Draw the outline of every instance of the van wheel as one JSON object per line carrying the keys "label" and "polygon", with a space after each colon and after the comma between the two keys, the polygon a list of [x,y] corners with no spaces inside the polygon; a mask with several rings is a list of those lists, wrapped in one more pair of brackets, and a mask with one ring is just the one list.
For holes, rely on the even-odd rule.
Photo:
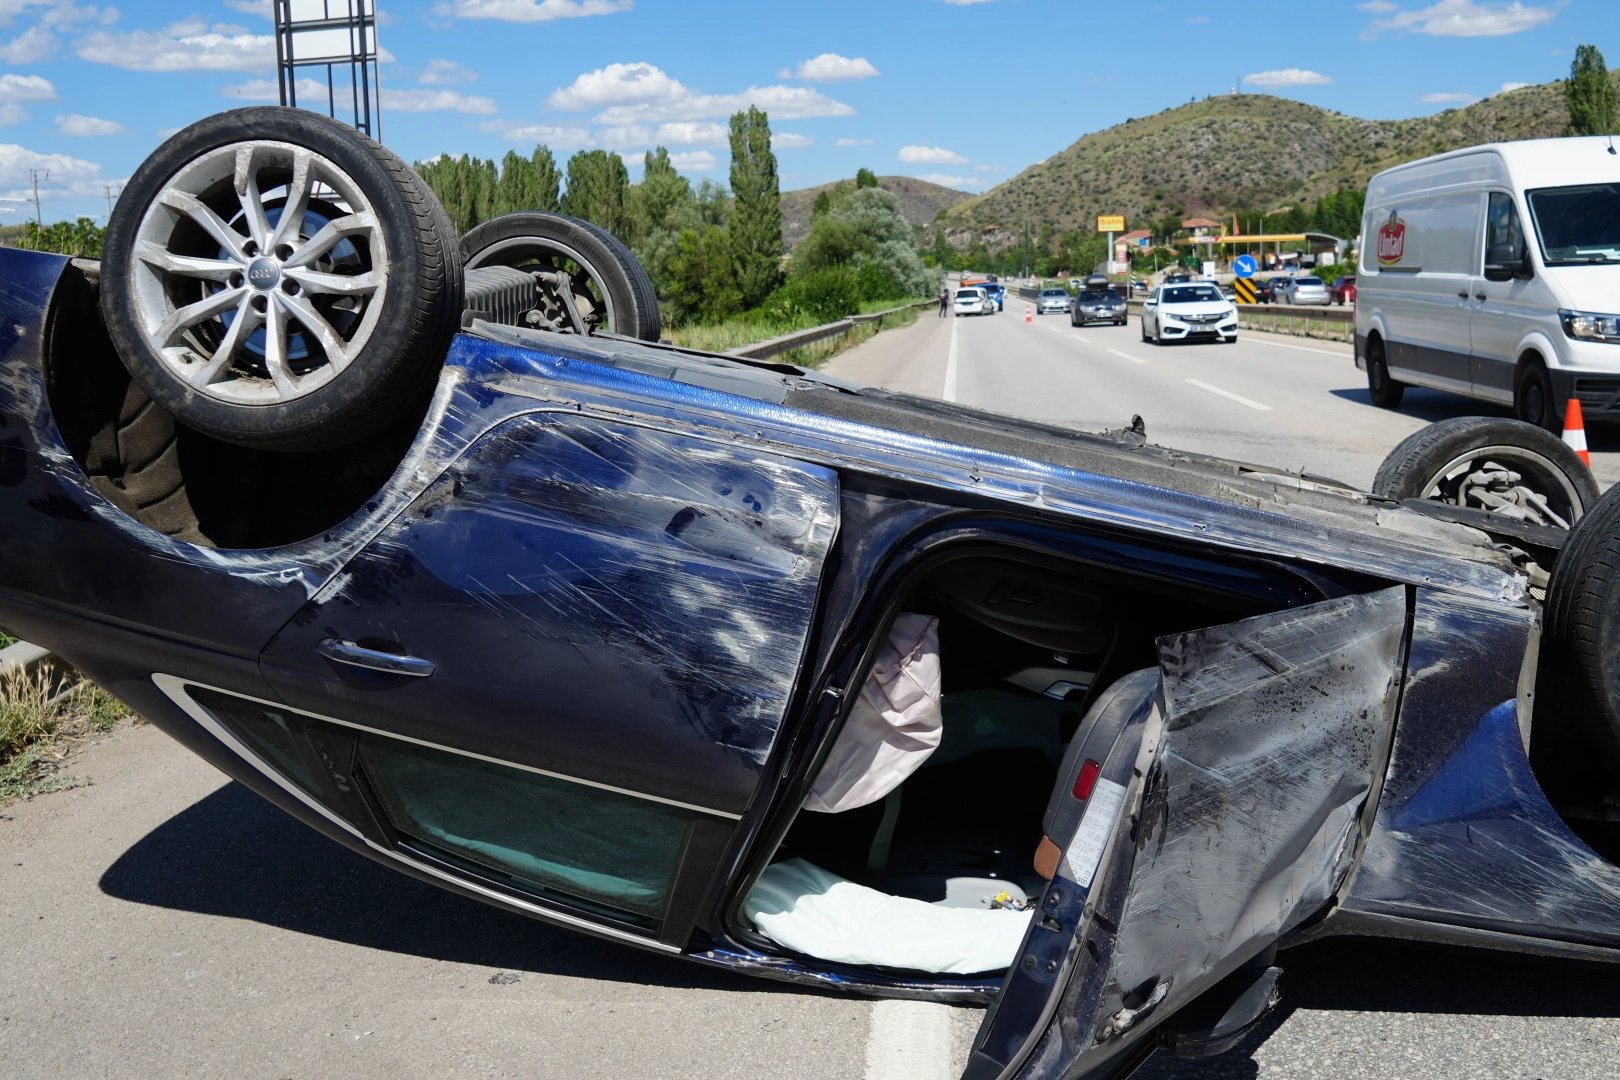
{"label": "van wheel", "polygon": [[1562,417],[1558,415],[1550,377],[1540,360],[1532,360],[1526,364],[1520,374],[1514,397],[1514,412],[1518,419],[1556,434],[1562,432]]}
{"label": "van wheel", "polygon": [[1394,408],[1400,404],[1404,395],[1405,385],[1393,379],[1388,370],[1383,343],[1378,337],[1368,340],[1366,356],[1369,396],[1374,405],[1385,408]]}
{"label": "van wheel", "polygon": [[1620,773],[1620,664],[1615,658],[1620,655],[1620,485],[1601,498],[1571,534],[1554,567],[1546,601],[1546,627],[1541,648],[1545,672],[1537,685],[1557,695],[1560,714],[1570,715],[1590,733],[1610,770]]}
{"label": "van wheel", "polygon": [[1372,484],[1374,493],[1393,500],[1415,498],[1510,515],[1531,524],[1569,529],[1598,503],[1599,489],[1589,469],[1564,442],[1536,426],[1513,420],[1487,417],[1461,417],[1434,423],[1406,438],[1383,461]]}
{"label": "van wheel", "polygon": [[163,144],[136,170],[109,222],[103,248],[101,306],[109,334],[126,369],[160,408],[194,430],[245,446],[302,452],[341,447],[385,428],[422,398],[443,362],[462,307],[462,273],[453,228],[435,196],[400,158],[346,124],[308,111],[255,106],[221,113],[189,126]]}

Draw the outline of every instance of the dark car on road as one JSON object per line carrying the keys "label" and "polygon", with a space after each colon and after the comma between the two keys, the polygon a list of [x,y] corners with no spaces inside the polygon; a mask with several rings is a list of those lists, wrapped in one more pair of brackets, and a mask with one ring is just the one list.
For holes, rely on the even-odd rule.
{"label": "dark car on road", "polygon": [[1198,1057],[1234,1046],[1277,1002],[1287,945],[1351,934],[1592,962],[1620,962],[1614,759],[1620,510],[1557,438],[1512,420],[1470,418],[1421,430],[1391,454],[1372,493],[1318,476],[1157,447],[1139,419],[1098,433],[845,382],[798,366],[665,346],[652,284],[626,247],[594,225],[552,213],[502,214],[458,238],[433,195],[401,160],[338,122],[292,109],[248,108],[203,120],[166,141],[128,180],[97,262],[0,247],[0,625],[55,652],[228,775],[329,838],[400,872],[506,911],[707,966],[841,992],[987,1004],[966,1077],[1123,1077],[1157,1048]]}
{"label": "dark car on road", "polygon": [[1072,305],[1070,311],[1072,325],[1083,326],[1093,322],[1104,322],[1124,326],[1127,321],[1127,305],[1123,297],[1113,288],[1087,288],[1079,293]]}

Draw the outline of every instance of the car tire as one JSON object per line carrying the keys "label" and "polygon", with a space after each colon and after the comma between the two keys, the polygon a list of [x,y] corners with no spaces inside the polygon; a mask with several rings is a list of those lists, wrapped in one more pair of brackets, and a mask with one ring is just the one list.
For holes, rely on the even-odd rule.
{"label": "car tire", "polygon": [[1372,337],[1366,347],[1366,367],[1370,399],[1374,405],[1383,408],[1395,408],[1400,404],[1404,395],[1405,385],[1393,379],[1388,370],[1383,343],[1378,337]]}
{"label": "car tire", "polygon": [[[661,311],[649,276],[628,247],[607,231],[587,221],[552,212],[522,211],[497,216],[476,226],[461,240],[461,253],[466,267],[504,266],[536,271],[565,271],[577,299],[582,292],[591,311],[580,310],[589,331],[597,329],[640,340],[658,341],[661,333]],[[568,326],[568,314],[560,301],[546,302],[546,292],[542,287],[542,314],[549,312],[560,325]]]}
{"label": "car tire", "polygon": [[1537,685],[1541,699],[1537,712],[1569,718],[1591,738],[1610,772],[1620,772],[1620,664],[1614,659],[1620,655],[1620,488],[1619,484],[1604,495],[1574,529],[1559,554],[1547,590],[1543,637],[1541,646],[1542,670]]}
{"label": "car tire", "polygon": [[1517,419],[1544,429],[1556,435],[1562,432],[1562,417],[1558,412],[1550,377],[1544,365],[1538,360],[1533,360],[1525,364],[1519,375],[1515,389],[1513,405],[1514,413]]}
{"label": "car tire", "polygon": [[[1380,466],[1373,483],[1373,493],[1397,501],[1410,498],[1432,499],[1457,505],[1464,479],[1490,462],[1522,475],[1519,483],[1546,499],[1549,508],[1569,527],[1585,517],[1598,502],[1600,491],[1590,470],[1567,444],[1539,427],[1514,420],[1490,417],[1460,417],[1434,423],[1406,438],[1393,449]],[[1558,528],[1559,523],[1551,520],[1541,522]]]}
{"label": "car tire", "polygon": [[[215,114],[182,130],[154,151],[132,176],[110,218],[103,246],[101,304],[109,335],[131,376],[159,407],[196,431],[255,448],[305,452],[345,446],[383,429],[422,398],[442,365],[462,308],[462,270],[453,227],[436,197],[399,157],[345,123],[311,112],[279,107],[252,107]],[[291,199],[304,203],[298,223],[282,228],[282,212]]]}

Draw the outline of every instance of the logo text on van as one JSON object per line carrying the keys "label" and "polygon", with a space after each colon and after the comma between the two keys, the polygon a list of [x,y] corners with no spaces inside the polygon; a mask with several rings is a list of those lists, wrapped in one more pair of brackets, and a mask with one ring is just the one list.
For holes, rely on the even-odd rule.
{"label": "logo text on van", "polygon": [[1406,223],[1399,219],[1397,211],[1392,209],[1386,222],[1379,228],[1377,238],[1377,258],[1380,264],[1387,265],[1399,263],[1403,257],[1406,227]]}

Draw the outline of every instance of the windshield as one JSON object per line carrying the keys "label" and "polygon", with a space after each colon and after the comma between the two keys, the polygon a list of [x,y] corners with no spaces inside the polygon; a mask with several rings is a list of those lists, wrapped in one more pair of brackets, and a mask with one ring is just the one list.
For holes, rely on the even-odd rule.
{"label": "windshield", "polygon": [[1296,280],[1297,284],[1302,287],[1323,287],[1323,283],[1321,279],[1313,277],[1303,277]]}
{"label": "windshield", "polygon": [[1164,289],[1163,302],[1171,304],[1222,301],[1224,297],[1217,288],[1207,285],[1191,285]]}
{"label": "windshield", "polygon": [[956,296],[956,301],[973,301],[982,299],[984,295],[982,292],[976,289],[966,289],[957,291]]}
{"label": "windshield", "polygon": [[1526,195],[1530,213],[1547,266],[1594,264],[1620,262],[1620,184],[1594,184],[1528,191]]}
{"label": "windshield", "polygon": [[1114,290],[1089,290],[1081,293],[1078,299],[1083,303],[1102,303],[1119,300],[1119,296]]}
{"label": "windshield", "polygon": [[1042,291],[1041,296],[1046,297],[1062,297],[1068,295],[1063,289],[1047,289]]}

